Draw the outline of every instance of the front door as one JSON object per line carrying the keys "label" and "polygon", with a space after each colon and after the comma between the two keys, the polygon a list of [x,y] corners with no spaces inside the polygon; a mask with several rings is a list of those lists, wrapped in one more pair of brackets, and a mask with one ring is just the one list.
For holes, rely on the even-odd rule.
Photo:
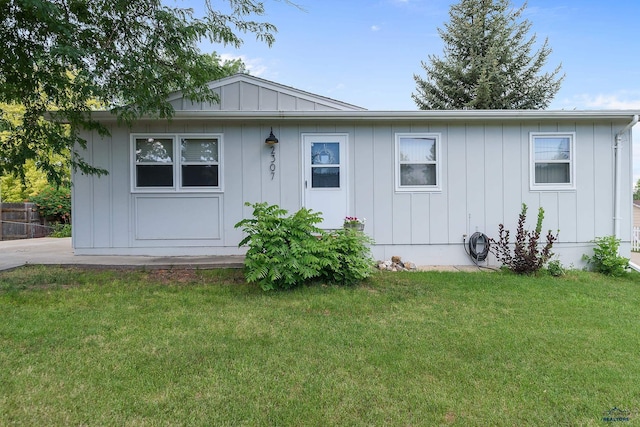
{"label": "front door", "polygon": [[304,207],[322,213],[323,222],[319,226],[325,229],[332,229],[341,228],[347,212],[347,204],[348,200],[347,193],[346,152],[347,134],[302,134],[304,150]]}

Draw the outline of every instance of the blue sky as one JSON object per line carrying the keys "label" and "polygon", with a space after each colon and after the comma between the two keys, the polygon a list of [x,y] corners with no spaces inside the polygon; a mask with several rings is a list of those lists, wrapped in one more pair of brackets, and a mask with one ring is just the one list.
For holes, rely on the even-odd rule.
{"label": "blue sky", "polygon": [[[373,110],[416,110],[411,94],[415,90],[414,73],[423,74],[420,61],[427,61],[429,54],[441,56],[443,45],[437,30],[449,21],[449,8],[458,0],[292,0],[304,10],[289,5],[286,1],[265,0],[266,14],[264,20],[277,26],[276,43],[270,48],[246,34],[242,48],[202,44],[203,51],[215,51],[227,58],[241,57],[253,75]],[[640,109],[640,34],[638,30],[639,0],[529,0],[523,16],[532,23],[531,34],[536,34],[540,44],[546,37],[553,51],[547,62],[549,71],[561,64],[566,77],[549,109]],[[636,176],[640,178],[640,149],[636,149]],[[203,1],[187,0],[181,6],[191,4],[196,10]],[[640,143],[640,126],[636,126],[634,139]],[[514,7],[520,7],[524,0],[511,0]]]}

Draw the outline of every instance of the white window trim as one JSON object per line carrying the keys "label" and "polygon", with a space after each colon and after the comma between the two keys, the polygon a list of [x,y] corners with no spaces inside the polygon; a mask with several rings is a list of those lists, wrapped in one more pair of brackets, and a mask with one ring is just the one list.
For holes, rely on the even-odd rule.
{"label": "white window trim", "polygon": [[[130,136],[130,159],[131,193],[200,193],[204,192],[211,193],[220,193],[224,191],[224,183],[223,179],[224,175],[224,149],[223,134],[217,133],[132,133]],[[173,187],[136,187],[136,167],[135,140],[142,138],[173,139]],[[214,187],[199,186],[197,187],[182,187],[182,181],[181,172],[182,168],[181,153],[181,139],[197,139],[199,138],[205,139],[210,138],[214,138],[218,139],[218,186]]]}
{"label": "white window trim", "polygon": [[[441,133],[410,132],[395,134],[394,159],[395,192],[442,192],[442,180],[441,176],[442,164],[441,139]],[[400,139],[405,137],[418,138],[430,138],[435,139],[436,149],[436,159],[434,163],[436,167],[436,185],[406,186],[401,186],[400,171],[400,157],[399,153]]]}
{"label": "white window trim", "polygon": [[[529,140],[529,153],[530,187],[530,191],[570,191],[576,189],[576,151],[575,146],[576,136],[576,132],[530,132]],[[570,183],[535,183],[535,176],[535,149],[534,142],[536,137],[553,137],[564,138],[568,137],[570,140],[570,158],[568,162],[570,169]],[[550,163],[549,161],[539,163]]]}

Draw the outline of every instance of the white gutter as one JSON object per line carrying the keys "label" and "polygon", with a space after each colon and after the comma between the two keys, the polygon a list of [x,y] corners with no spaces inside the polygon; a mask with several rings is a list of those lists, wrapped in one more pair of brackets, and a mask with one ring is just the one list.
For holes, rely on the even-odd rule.
{"label": "white gutter", "polygon": [[[351,110],[274,111],[262,110],[258,111],[250,110],[176,110],[172,118],[174,121],[183,120],[225,120],[273,122],[280,121],[331,121],[368,122],[417,121],[427,120],[434,121],[491,121],[554,120],[619,120],[631,117],[638,111],[622,110],[524,110],[427,110],[405,111],[377,111],[369,110],[361,111]],[[90,114],[94,120],[103,121],[116,121],[117,117],[108,111],[95,111]],[[153,117],[143,117],[137,120],[159,120]]]}
{"label": "white gutter", "polygon": [[639,121],[639,117],[636,113],[633,117],[631,122],[621,130],[617,132],[615,136],[614,149],[615,162],[614,171],[614,218],[614,235],[618,240],[620,237],[620,225],[621,219],[620,215],[622,194],[621,196],[621,161],[622,155],[621,151],[622,145],[622,136],[628,132]]}

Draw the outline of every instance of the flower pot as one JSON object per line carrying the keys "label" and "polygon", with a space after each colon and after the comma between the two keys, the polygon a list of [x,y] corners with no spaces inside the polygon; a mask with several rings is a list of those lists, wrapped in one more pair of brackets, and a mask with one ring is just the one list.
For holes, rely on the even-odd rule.
{"label": "flower pot", "polygon": [[358,231],[363,231],[364,229],[364,224],[360,223],[345,223],[344,225],[344,229],[350,229]]}

